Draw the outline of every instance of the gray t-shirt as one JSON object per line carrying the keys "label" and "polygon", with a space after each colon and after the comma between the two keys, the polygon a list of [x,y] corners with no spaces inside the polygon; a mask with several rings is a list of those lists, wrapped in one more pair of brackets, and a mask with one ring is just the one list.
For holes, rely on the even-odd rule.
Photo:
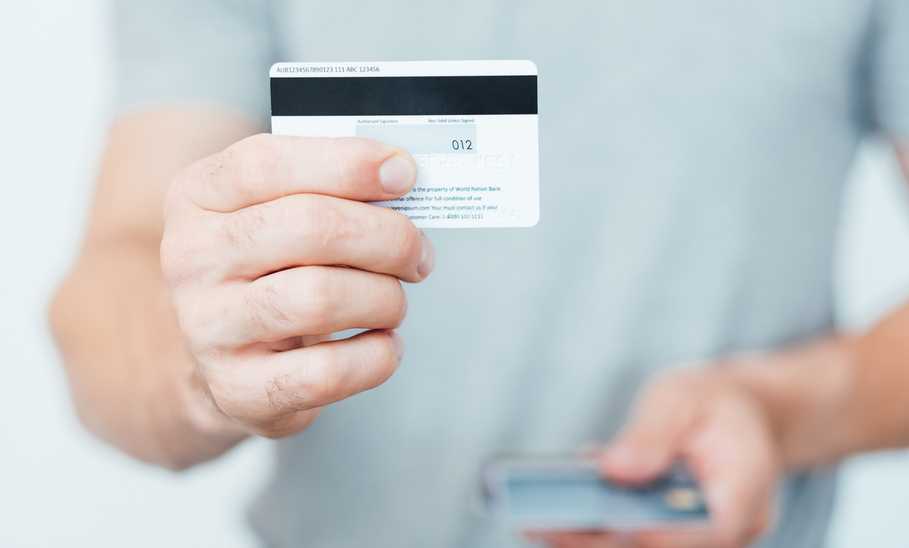
{"label": "gray t-shirt", "polygon": [[[427,283],[408,288],[411,307],[403,333],[408,350],[400,372],[383,387],[332,406],[302,435],[277,443],[274,476],[251,510],[252,522],[266,545],[280,547],[507,547],[521,542],[473,511],[478,466],[497,452],[565,452],[592,440],[605,440],[620,426],[633,393],[648,376],[665,367],[746,349],[770,349],[820,336],[833,328],[832,259],[844,179],[860,138],[870,130],[909,137],[909,3],[905,0],[706,0],[696,3],[661,0],[574,2],[461,0],[456,2],[334,0],[330,2],[136,0],[115,2],[119,45],[120,108],[137,109],[168,103],[217,103],[266,119],[269,63],[276,60],[301,61],[526,58],[536,61],[541,72],[542,218],[536,229],[431,231],[437,247],[437,270]],[[779,524],[763,546],[808,548],[822,546],[834,495],[834,472],[826,470],[791,478],[783,492]]]}

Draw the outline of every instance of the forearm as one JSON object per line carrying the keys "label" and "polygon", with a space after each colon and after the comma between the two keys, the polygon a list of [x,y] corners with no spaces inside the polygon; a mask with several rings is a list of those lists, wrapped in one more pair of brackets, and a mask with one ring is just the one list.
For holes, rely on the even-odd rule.
{"label": "forearm", "polygon": [[[829,462],[860,452],[894,448],[909,445],[909,408],[906,397],[909,392],[909,303],[890,315],[865,334],[853,337],[832,337],[770,358],[771,367],[762,367],[751,360],[744,360],[733,370],[764,403],[779,438],[785,464],[790,468],[799,468]],[[894,138],[894,150],[904,174],[909,181],[909,145]]]}
{"label": "forearm", "polygon": [[256,130],[243,118],[217,108],[163,109],[124,116],[113,125],[102,162],[83,247],[74,267],[57,292],[50,311],[53,329],[66,366],[75,404],[81,418],[90,430],[136,457],[173,468],[180,468],[218,455],[241,438],[211,405],[210,400],[194,383],[195,365],[186,349],[162,278],[159,253],[163,222],[163,198],[173,176],[182,167]]}
{"label": "forearm", "polygon": [[854,337],[837,336],[775,355],[768,359],[743,359],[730,369],[759,399],[767,411],[777,437],[785,466],[792,470],[831,462],[857,453],[909,445],[909,406],[905,403],[909,389],[909,306],[895,312],[866,334]]}
{"label": "forearm", "polygon": [[125,239],[89,244],[54,299],[51,312],[53,330],[65,362],[75,405],[82,421],[91,431],[135,457],[171,468],[182,468],[218,455],[242,439],[241,435],[227,426],[194,379],[195,366],[183,342],[160,272],[155,243]]}

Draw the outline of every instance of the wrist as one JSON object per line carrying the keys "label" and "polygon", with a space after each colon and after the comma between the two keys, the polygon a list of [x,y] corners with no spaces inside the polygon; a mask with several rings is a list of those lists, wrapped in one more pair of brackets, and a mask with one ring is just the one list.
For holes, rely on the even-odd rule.
{"label": "wrist", "polygon": [[775,353],[746,355],[730,360],[726,372],[753,396],[765,413],[773,438],[777,445],[783,466],[788,472],[835,461],[849,454],[854,436],[850,410],[853,382],[854,338],[846,336],[833,336],[816,342]]}

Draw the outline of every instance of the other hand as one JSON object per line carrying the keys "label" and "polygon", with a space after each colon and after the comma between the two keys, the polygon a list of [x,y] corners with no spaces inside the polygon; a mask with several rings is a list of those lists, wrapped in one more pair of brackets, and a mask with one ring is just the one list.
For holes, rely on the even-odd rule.
{"label": "other hand", "polygon": [[711,366],[696,370],[665,374],[646,386],[639,396],[629,421],[623,430],[600,456],[602,473],[611,480],[629,485],[644,484],[667,472],[676,460],[684,460],[703,487],[712,521],[705,528],[647,531],[625,534],[606,531],[576,532],[542,531],[527,534],[531,539],[541,541],[554,548],[737,548],[746,546],[761,536],[771,524],[774,494],[780,473],[779,447],[772,434],[770,422],[759,401],[747,390],[719,368]]}

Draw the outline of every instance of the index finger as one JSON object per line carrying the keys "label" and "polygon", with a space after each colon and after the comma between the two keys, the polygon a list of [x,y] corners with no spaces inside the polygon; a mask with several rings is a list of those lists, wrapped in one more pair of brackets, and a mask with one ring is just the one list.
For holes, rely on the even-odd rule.
{"label": "index finger", "polygon": [[373,140],[353,137],[337,138],[302,137],[260,134],[239,141],[221,152],[200,161],[186,169],[180,181],[181,191],[198,207],[211,211],[230,212],[293,194],[309,193],[327,195],[359,201],[377,201],[397,198],[410,190],[416,180],[416,163],[407,152]]}

